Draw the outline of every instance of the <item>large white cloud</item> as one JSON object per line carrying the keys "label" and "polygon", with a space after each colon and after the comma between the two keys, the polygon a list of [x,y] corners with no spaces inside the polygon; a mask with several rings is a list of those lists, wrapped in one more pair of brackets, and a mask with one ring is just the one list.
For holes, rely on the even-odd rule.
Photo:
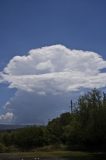
{"label": "large white cloud", "polygon": [[[95,88],[104,88],[106,85],[106,73],[102,70],[106,68],[106,61],[98,54],[90,51],[74,50],[69,49],[64,46],[60,45],[53,45],[55,46],[50,46],[32,50],[24,56],[14,56],[0,74],[0,83],[8,83],[9,88],[16,88],[17,90],[14,96],[7,101],[3,107],[5,113],[0,115],[0,122],[6,122],[29,123],[45,123],[50,119],[64,111],[69,111],[69,104],[70,98],[74,98],[74,96],[84,89],[88,88],[90,89]],[[74,91],[80,91],[78,92],[72,92]],[[42,110],[44,111],[42,115]]]}
{"label": "large white cloud", "polygon": [[77,50],[73,50],[69,49],[62,45],[52,45],[54,46],[50,46],[37,49],[30,50],[28,54],[24,56],[16,56],[12,58],[1,74],[1,82],[8,82],[10,88],[17,88],[18,90],[22,90],[28,92],[35,92],[39,94],[45,94],[49,93],[54,94],[68,92],[70,92],[78,90],[81,88],[98,88],[105,87],[106,85],[106,73],[101,73],[101,69],[102,69],[106,68],[106,61],[98,54],[93,52],[87,51]]}

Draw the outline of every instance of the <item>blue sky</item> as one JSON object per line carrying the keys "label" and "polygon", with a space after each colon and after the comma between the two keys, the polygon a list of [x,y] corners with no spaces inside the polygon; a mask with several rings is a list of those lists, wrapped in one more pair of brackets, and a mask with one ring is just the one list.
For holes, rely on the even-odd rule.
{"label": "blue sky", "polygon": [[[106,18],[106,0],[93,0],[95,1],[89,0],[9,0],[0,0],[0,70],[2,71],[3,69],[8,63],[11,58],[17,55],[23,56],[27,54],[29,50],[36,48],[53,45],[57,44],[61,44],[69,48],[74,49],[80,50],[91,51],[98,53],[105,59],[106,59]],[[0,96],[1,114],[4,112],[2,107],[14,94],[16,90],[14,89],[8,89],[7,84],[0,84],[1,92]],[[64,103],[66,103],[66,99]]]}

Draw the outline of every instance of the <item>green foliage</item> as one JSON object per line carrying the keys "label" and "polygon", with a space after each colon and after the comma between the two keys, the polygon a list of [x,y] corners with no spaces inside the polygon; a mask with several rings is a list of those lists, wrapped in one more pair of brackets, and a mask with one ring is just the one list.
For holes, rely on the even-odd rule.
{"label": "green foliage", "polygon": [[36,127],[30,127],[22,129],[19,130],[16,134],[16,144],[17,146],[22,148],[25,149],[30,149],[34,147],[37,148],[35,147],[40,147],[44,145],[45,143],[44,131],[44,127],[38,127],[34,126]]}
{"label": "green foliage", "polygon": [[0,143],[0,153],[6,152],[7,150],[7,148],[4,144]]}
{"label": "green foliage", "polygon": [[97,89],[93,89],[93,90],[89,92],[82,96],[80,96],[72,113],[64,113],[62,114],[48,123],[47,126],[34,126],[16,130],[14,131],[5,131],[0,133],[0,152],[15,150],[15,148],[17,148],[21,150],[28,150],[36,148],[40,148],[44,149],[48,148],[48,150],[54,146],[68,146],[68,148],[73,149],[85,149],[106,150],[106,96],[103,92],[103,94],[99,91]]}

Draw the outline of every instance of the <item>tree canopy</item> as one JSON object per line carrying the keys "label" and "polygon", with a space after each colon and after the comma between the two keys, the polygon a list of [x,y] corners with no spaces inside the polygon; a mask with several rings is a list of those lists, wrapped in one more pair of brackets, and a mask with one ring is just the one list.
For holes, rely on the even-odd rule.
{"label": "tree canopy", "polygon": [[29,150],[35,148],[42,147],[50,145],[62,145],[66,146],[66,148],[73,150],[80,150],[84,149],[89,150],[106,150],[106,97],[105,93],[103,93],[96,89],[92,89],[94,90],[88,92],[85,94],[80,96],[76,102],[76,104],[74,107],[72,112],[70,114],[69,112],[63,113],[58,117],[48,122],[49,123],[45,126],[31,126],[21,129],[5,131],[0,132],[0,151],[2,152],[6,150],[6,151],[13,146],[18,149],[23,150]]}

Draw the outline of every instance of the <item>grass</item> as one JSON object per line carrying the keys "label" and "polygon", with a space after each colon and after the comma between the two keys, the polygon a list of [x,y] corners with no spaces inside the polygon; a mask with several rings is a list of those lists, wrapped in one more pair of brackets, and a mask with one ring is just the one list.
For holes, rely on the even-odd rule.
{"label": "grass", "polygon": [[24,152],[8,153],[2,153],[0,154],[0,158],[12,159],[24,157],[24,158],[28,158],[28,157],[32,158],[36,157],[45,158],[85,158],[92,157],[92,153],[88,152],[72,151],[37,151],[35,152]]}

